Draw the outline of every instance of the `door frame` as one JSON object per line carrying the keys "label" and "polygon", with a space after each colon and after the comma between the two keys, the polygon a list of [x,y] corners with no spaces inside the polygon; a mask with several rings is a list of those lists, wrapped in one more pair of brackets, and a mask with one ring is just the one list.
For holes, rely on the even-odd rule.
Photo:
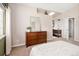
{"label": "door frame", "polygon": [[[73,22],[73,39],[71,39],[74,40],[74,22],[75,18],[69,18],[68,22],[69,24],[71,19]],[[70,38],[70,32],[69,32],[69,36],[68,34],[69,40],[71,40]],[[70,28],[69,29],[70,25],[69,27],[70,23],[68,26],[69,30],[68,31],[70,31]]]}

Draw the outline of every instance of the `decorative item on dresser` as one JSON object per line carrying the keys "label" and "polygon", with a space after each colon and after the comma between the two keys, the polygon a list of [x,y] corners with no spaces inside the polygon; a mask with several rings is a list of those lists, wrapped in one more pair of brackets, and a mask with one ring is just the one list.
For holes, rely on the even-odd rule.
{"label": "decorative item on dresser", "polygon": [[45,31],[41,31],[39,32],[26,32],[26,45],[27,47],[33,45],[39,44],[42,43],[46,43],[47,41],[47,32]]}

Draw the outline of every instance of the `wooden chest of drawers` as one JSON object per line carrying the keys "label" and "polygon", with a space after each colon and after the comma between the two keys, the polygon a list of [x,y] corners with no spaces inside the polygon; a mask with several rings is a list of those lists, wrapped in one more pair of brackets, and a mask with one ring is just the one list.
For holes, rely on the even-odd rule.
{"label": "wooden chest of drawers", "polygon": [[27,47],[33,45],[43,43],[47,42],[47,32],[46,31],[42,31],[40,32],[26,32],[26,45]]}

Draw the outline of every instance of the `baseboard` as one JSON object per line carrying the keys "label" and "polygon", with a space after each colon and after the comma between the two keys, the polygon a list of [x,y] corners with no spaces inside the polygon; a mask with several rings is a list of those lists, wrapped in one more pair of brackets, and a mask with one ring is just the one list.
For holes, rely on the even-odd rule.
{"label": "baseboard", "polygon": [[16,45],[11,46],[13,47],[17,47],[25,45],[26,44],[20,44]]}

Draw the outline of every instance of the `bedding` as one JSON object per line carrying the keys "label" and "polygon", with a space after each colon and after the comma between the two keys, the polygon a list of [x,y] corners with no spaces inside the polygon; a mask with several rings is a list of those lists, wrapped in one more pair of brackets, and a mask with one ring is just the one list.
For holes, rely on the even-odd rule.
{"label": "bedding", "polygon": [[56,42],[51,42],[39,45],[33,47],[30,53],[30,56],[79,56],[79,46],[76,45],[68,42],[62,41],[54,41]]}

